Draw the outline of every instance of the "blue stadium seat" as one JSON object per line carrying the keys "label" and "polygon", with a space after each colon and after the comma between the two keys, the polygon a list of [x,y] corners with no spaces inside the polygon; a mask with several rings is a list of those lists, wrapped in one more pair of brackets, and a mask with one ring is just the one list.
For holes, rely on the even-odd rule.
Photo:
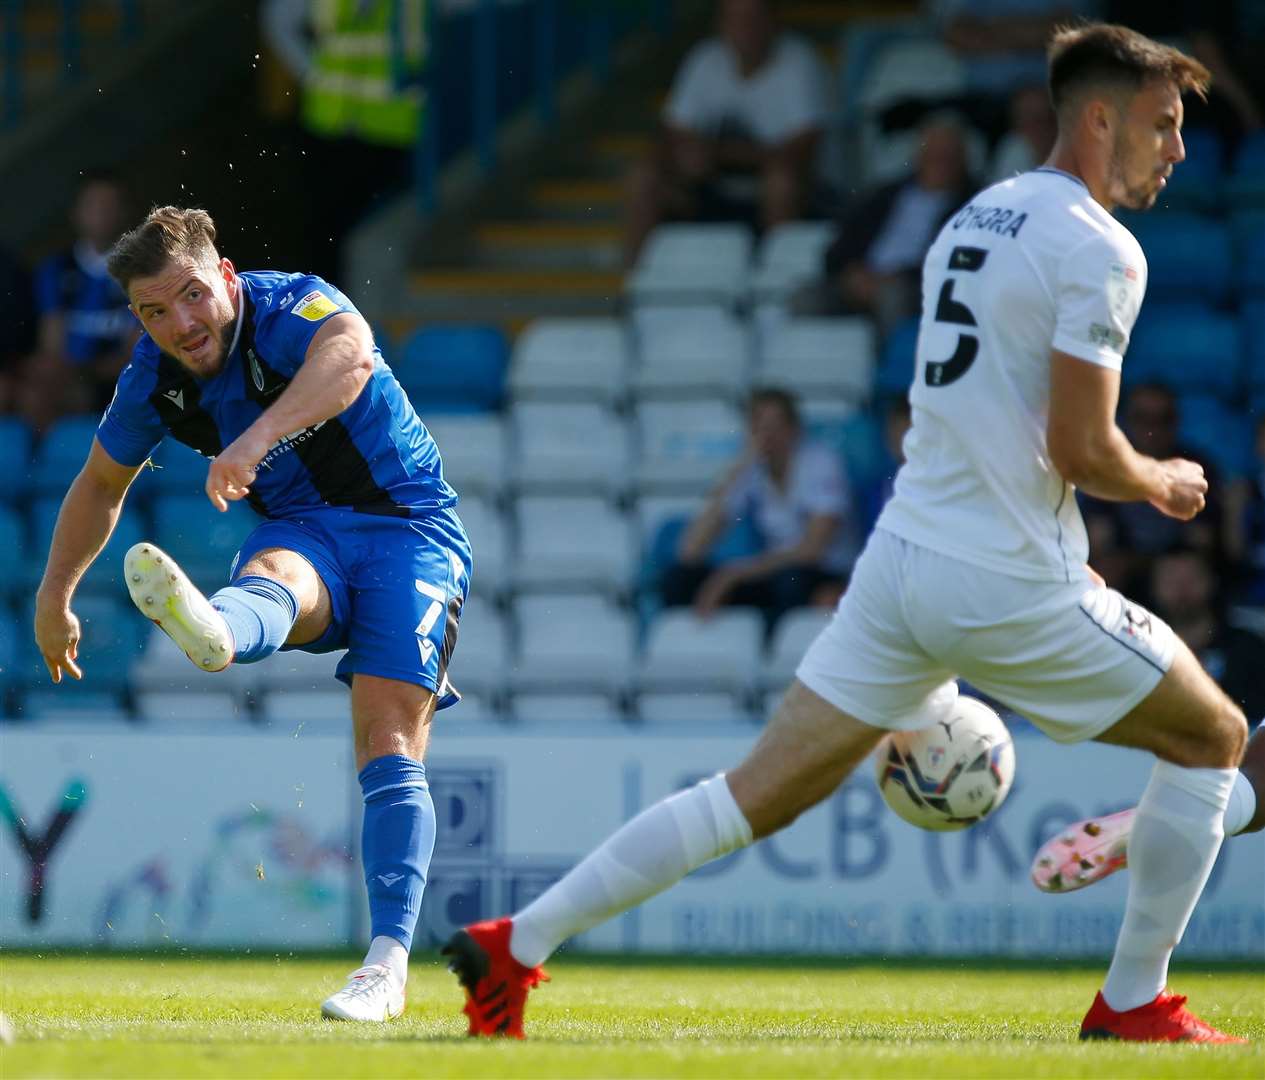
{"label": "blue stadium seat", "polygon": [[1265,298],[1244,303],[1240,312],[1240,327],[1242,340],[1245,344],[1246,366],[1246,374],[1249,394],[1256,397],[1265,393]]}
{"label": "blue stadium seat", "polygon": [[509,349],[503,333],[494,326],[469,325],[465,326],[429,326],[416,331],[403,346],[401,362],[394,371],[417,409],[429,413],[465,413],[499,410],[503,400]]}
{"label": "blue stadium seat", "polygon": [[[1236,266],[1240,293],[1246,298],[1257,299],[1265,299],[1265,222],[1259,216],[1249,220],[1249,224],[1238,234],[1237,241],[1238,248]],[[1256,332],[1260,333],[1259,323]]]}
{"label": "blue stadium seat", "polygon": [[48,431],[35,450],[32,486],[34,495],[64,494],[86,460],[99,420],[99,416],[70,416],[59,420]]}
{"label": "blue stadium seat", "polygon": [[132,497],[150,498],[154,499],[167,494],[189,495],[203,493],[210,461],[188,447],[169,438],[163,441],[153,455],[151,468],[143,468],[138,476],[131,493]]}
{"label": "blue stadium seat", "polygon": [[31,455],[32,433],[24,421],[15,417],[0,416],[0,461],[5,464],[0,470],[0,501],[14,501],[22,494],[29,481]]}
{"label": "blue stadium seat", "polygon": [[[80,583],[79,594],[100,595],[128,599],[122,573],[123,557],[129,547],[145,538],[146,527],[142,515],[135,508],[125,507],[109,541]],[[31,558],[27,559],[26,578],[28,587],[33,589],[40,580],[61,501],[60,496],[47,496],[36,501],[31,512]]]}
{"label": "blue stadium seat", "polygon": [[1179,405],[1179,441],[1207,456],[1218,467],[1222,479],[1252,475],[1254,468],[1254,439],[1252,423],[1246,413],[1229,407],[1220,399],[1207,395],[1190,395],[1182,398]]}
{"label": "blue stadium seat", "polygon": [[0,607],[0,700],[4,697],[12,687],[17,684],[19,673],[18,666],[21,653],[20,635],[29,631],[20,625],[17,615],[7,607]]}
{"label": "blue stadium seat", "polygon": [[1179,307],[1151,309],[1139,319],[1130,341],[1125,367],[1130,383],[1149,381],[1162,382],[1180,393],[1211,393],[1229,401],[1241,388],[1242,363],[1239,327],[1233,318],[1204,309],[1184,305]]}
{"label": "blue stadium seat", "polygon": [[1176,167],[1158,201],[1159,206],[1168,209],[1208,210],[1214,207],[1219,196],[1223,180],[1223,147],[1219,136],[1211,129],[1195,128],[1181,132],[1186,151],[1186,159]]}
{"label": "blue stadium seat", "polygon": [[0,505],[0,552],[4,553],[3,563],[0,567],[0,597],[19,594],[24,591],[27,583],[23,568],[27,561],[26,556],[27,546],[25,540],[26,527],[22,516],[13,508]]}
{"label": "blue stadium seat", "polygon": [[231,562],[238,549],[260,520],[249,508],[240,503],[232,503],[226,513],[219,512],[203,494],[162,496],[154,502],[154,542],[176,559],[195,584],[204,591],[212,591],[227,584]]}
{"label": "blue stadium seat", "polygon": [[1234,268],[1229,233],[1222,223],[1179,211],[1163,214],[1130,216],[1129,225],[1143,248],[1148,264],[1147,303],[1155,308],[1163,303],[1201,301],[1222,305],[1229,297]]}
{"label": "blue stadium seat", "polygon": [[1232,173],[1226,180],[1224,187],[1227,199],[1232,206],[1242,209],[1265,209],[1265,132],[1259,131],[1246,136],[1241,143],[1237,152]]}
{"label": "blue stadium seat", "polygon": [[876,392],[878,396],[902,396],[908,392],[915,373],[915,353],[920,322],[919,317],[913,317],[897,325],[888,336],[882,348],[876,382]]}
{"label": "blue stadium seat", "polygon": [[[111,694],[127,690],[131,667],[140,654],[151,624],[136,611],[130,600],[98,595],[77,594],[71,608],[80,619],[81,637],[77,659],[84,674],[83,683],[64,679],[62,686],[51,686],[51,679],[29,631],[18,643],[18,682],[28,689],[70,690],[65,696],[67,701],[78,694]],[[25,627],[31,627],[34,615],[34,599],[30,596],[24,606]]]}

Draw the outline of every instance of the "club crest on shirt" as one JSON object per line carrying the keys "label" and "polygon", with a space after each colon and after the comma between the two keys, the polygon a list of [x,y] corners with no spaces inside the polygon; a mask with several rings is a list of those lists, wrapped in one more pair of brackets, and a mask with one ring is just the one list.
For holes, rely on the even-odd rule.
{"label": "club crest on shirt", "polygon": [[265,383],[264,374],[257,355],[253,348],[247,348],[247,354],[252,380],[257,390],[261,393],[264,391]]}
{"label": "club crest on shirt", "polygon": [[291,313],[307,320],[316,322],[339,310],[339,305],[324,293],[314,290],[306,295],[293,306]]}

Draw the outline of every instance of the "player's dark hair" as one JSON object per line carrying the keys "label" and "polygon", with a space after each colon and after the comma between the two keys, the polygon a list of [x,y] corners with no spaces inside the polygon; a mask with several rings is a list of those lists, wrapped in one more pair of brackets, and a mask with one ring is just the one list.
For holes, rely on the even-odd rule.
{"label": "player's dark hair", "polygon": [[1160,80],[1175,83],[1180,93],[1194,91],[1201,99],[1206,97],[1211,77],[1207,67],[1175,48],[1160,43],[1124,26],[1113,24],[1089,23],[1057,29],[1047,48],[1050,97],[1056,112],[1079,92],[1091,88],[1120,88],[1134,93],[1150,82]]}
{"label": "player's dark hair", "polygon": [[779,408],[789,423],[798,428],[802,426],[800,412],[796,398],[788,391],[779,387],[761,387],[752,391],[748,399],[747,408],[749,417],[757,407],[768,404]]}
{"label": "player's dark hair", "polygon": [[214,262],[217,256],[214,244],[216,229],[210,215],[203,209],[166,206],[152,208],[142,223],[124,234],[115,244],[107,260],[107,270],[125,292],[134,278],[151,276],[160,272],[173,258],[187,256],[201,262]]}

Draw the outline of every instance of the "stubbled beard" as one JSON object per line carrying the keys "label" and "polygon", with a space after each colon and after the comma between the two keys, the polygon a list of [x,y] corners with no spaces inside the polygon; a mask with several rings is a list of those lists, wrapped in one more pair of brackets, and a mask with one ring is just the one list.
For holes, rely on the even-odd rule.
{"label": "stubbled beard", "polygon": [[1114,144],[1111,162],[1112,178],[1112,187],[1123,192],[1118,204],[1129,210],[1148,210],[1155,204],[1160,190],[1158,185],[1149,188],[1144,186],[1129,187],[1125,181],[1124,152],[1124,143],[1122,138],[1118,136]]}

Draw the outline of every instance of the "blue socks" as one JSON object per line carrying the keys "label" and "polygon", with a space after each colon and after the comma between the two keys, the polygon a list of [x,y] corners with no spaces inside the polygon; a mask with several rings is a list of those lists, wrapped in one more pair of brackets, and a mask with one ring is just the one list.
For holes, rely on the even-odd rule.
{"label": "blue socks", "polygon": [[435,814],[423,763],[401,755],[386,755],[370,761],[359,774],[365,804],[362,837],[362,859],[368,893],[372,937],[389,936],[410,949],[436,836]]}
{"label": "blue socks", "polygon": [[237,579],[233,585],[220,590],[209,598],[212,606],[223,616],[232,634],[235,646],[234,663],[249,663],[264,659],[283,645],[298,616],[297,598],[285,584],[264,576],[246,575]]}

